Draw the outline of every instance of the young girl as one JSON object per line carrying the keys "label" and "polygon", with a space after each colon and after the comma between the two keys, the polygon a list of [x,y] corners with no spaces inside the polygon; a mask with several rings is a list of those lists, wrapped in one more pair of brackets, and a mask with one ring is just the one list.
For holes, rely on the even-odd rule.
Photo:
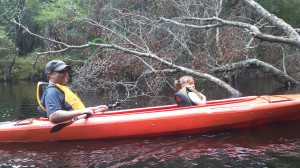
{"label": "young girl", "polygon": [[192,76],[184,76],[177,80],[175,82],[175,86],[178,91],[179,92],[175,93],[175,99],[179,107],[191,106],[196,105],[201,105],[206,103],[206,97],[202,94],[198,92],[195,88],[195,84],[194,80]]}

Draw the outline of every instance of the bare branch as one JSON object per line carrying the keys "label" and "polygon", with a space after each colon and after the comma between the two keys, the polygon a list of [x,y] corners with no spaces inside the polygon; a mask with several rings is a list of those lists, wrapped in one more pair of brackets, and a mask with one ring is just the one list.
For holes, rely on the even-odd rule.
{"label": "bare branch", "polygon": [[266,10],[259,4],[253,0],[242,0],[245,4],[249,6],[264,18],[273,25],[281,29],[288,35],[289,39],[293,40],[296,43],[300,43],[300,37],[298,33],[296,32],[294,28],[285,22],[281,19],[280,19],[276,16],[270,13]]}
{"label": "bare branch", "polygon": [[[208,80],[225,89],[233,95],[241,95],[238,91],[226,83],[212,75],[210,70],[215,68],[220,69],[224,67],[226,72],[230,66],[238,66],[240,61],[249,58],[259,58],[259,51],[255,48],[264,45],[263,41],[267,41],[292,45],[300,48],[298,29],[294,29],[280,19],[264,10],[259,4],[252,0],[243,0],[235,4],[236,9],[225,11],[225,1],[221,0],[204,1],[184,0],[184,1],[172,0],[168,1],[157,1],[156,7],[147,8],[148,1],[139,1],[134,10],[124,7],[125,1],[117,1],[113,5],[105,2],[99,2],[97,6],[89,4],[86,16],[80,26],[72,28],[72,32],[79,32],[70,36],[67,29],[60,23],[55,24],[53,37],[58,34],[61,40],[50,39],[51,33],[46,38],[33,33],[20,23],[13,20],[15,24],[21,26],[27,33],[50,42],[54,48],[59,45],[58,49],[47,50],[37,53],[37,58],[41,55],[57,54],[76,49],[85,49],[83,53],[92,58],[85,65],[85,69],[79,69],[84,72],[82,78],[82,85],[88,85],[93,86],[98,83],[100,87],[107,88],[101,82],[116,88],[121,85],[128,91],[145,94],[159,90],[159,81],[164,81],[168,73],[176,73],[181,72]],[[271,72],[277,78],[282,77],[287,80],[281,83],[298,83],[282,74],[266,63],[251,59],[245,61],[264,72]],[[284,71],[289,71],[290,60],[284,57],[282,64],[288,68]],[[255,10],[240,10],[242,2]],[[148,90],[143,92],[138,84],[141,80]],[[85,32],[87,36],[79,36],[81,31],[86,28],[90,31]],[[247,17],[256,13],[260,16],[251,19]],[[270,56],[263,60],[271,62],[275,60]],[[278,54],[280,50],[275,50],[271,55]],[[117,78],[110,78],[116,73]],[[272,34],[275,30],[283,30]],[[120,58],[123,62],[119,66]],[[158,21],[152,18],[159,18]],[[99,54],[100,49],[103,53]]]}
{"label": "bare branch", "polygon": [[299,42],[297,38],[289,38],[264,34],[259,31],[258,27],[255,26],[247,23],[241,22],[230,21],[215,17],[209,18],[193,18],[195,17],[187,18],[180,18],[180,20],[186,20],[203,21],[207,21],[211,22],[215,21],[218,23],[206,25],[197,25],[181,23],[174,20],[161,17],[160,19],[166,21],[166,22],[170,22],[179,26],[187,27],[197,29],[204,29],[222,27],[226,26],[230,26],[244,28],[250,31],[250,34],[255,38],[265,41],[275,42],[282,43],[290,44],[300,48],[300,40]]}
{"label": "bare branch", "polygon": [[273,66],[262,61],[255,59],[248,59],[250,60],[246,60],[235,63],[224,65],[220,67],[212,69],[213,72],[216,73],[221,72],[225,72],[243,69],[245,68],[248,69],[258,69],[265,73],[271,73],[274,78],[275,79],[279,82],[287,86],[292,85],[298,85],[299,83],[299,81],[297,81],[285,73]]}
{"label": "bare branch", "polygon": [[[200,77],[206,79],[215,83],[219,86],[225,89],[231,94],[235,96],[239,96],[242,94],[241,93],[223,81],[211,75],[204,73],[197,72],[191,69],[181,66],[177,65],[162,58],[155,54],[147,52],[142,52],[138,51],[128,48],[113,44],[104,44],[89,42],[87,44],[79,45],[69,45],[65,43],[56,41],[51,39],[47,39],[47,40],[51,40],[51,42],[53,42],[58,43],[66,47],[64,49],[53,51],[49,51],[38,53],[40,55],[59,53],[69,50],[74,49],[81,49],[93,46],[99,47],[99,49],[113,49],[117,50],[140,57],[144,57],[153,59],[157,61],[166,66],[188,74]],[[36,36],[43,39],[46,39],[46,38],[43,37],[35,34],[26,29],[26,31],[32,35]],[[19,23],[15,23],[25,28],[24,26]]]}

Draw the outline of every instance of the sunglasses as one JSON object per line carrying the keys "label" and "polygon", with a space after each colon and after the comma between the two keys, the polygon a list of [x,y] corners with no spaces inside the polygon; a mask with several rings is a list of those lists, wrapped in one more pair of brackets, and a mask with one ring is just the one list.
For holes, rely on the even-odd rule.
{"label": "sunglasses", "polygon": [[58,71],[54,71],[60,74],[64,74],[69,72],[68,71],[64,69],[65,70]]}

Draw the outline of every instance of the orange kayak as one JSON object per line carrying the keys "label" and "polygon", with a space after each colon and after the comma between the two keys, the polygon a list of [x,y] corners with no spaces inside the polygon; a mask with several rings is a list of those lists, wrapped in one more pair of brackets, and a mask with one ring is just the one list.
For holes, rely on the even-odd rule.
{"label": "orange kayak", "polygon": [[[206,105],[178,108],[177,105],[171,105],[111,111],[106,112],[103,114],[95,114],[86,119],[82,119],[66,124],[53,124],[46,118],[31,118],[17,121],[0,123],[0,142],[26,142],[49,141],[87,140],[92,139],[100,139],[123,138],[137,137],[158,136],[174,134],[187,134],[212,131],[227,129],[233,129],[245,127],[251,127],[273,122],[293,120],[300,120],[300,94],[294,94],[292,95],[287,95],[253,96],[218,100],[208,101]],[[62,128],[52,131],[55,127],[63,125]]]}

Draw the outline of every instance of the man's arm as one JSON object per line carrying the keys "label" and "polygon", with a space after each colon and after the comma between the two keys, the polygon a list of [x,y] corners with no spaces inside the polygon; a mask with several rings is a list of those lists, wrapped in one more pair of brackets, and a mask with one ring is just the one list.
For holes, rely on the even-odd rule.
{"label": "man's arm", "polygon": [[48,90],[45,97],[45,104],[48,117],[51,122],[56,123],[62,122],[65,121],[70,120],[75,117],[81,115],[85,113],[92,114],[94,114],[95,111],[98,112],[106,111],[109,108],[105,105],[102,105],[94,107],[89,107],[84,109],[76,110],[63,110],[62,103],[63,105],[64,95],[60,90],[59,90],[55,88],[50,88],[53,90]]}
{"label": "man's arm", "polygon": [[101,106],[89,107],[84,109],[78,110],[69,111],[63,110],[58,110],[54,112],[49,115],[49,120],[54,123],[57,123],[73,119],[73,118],[83,114],[87,113],[92,115],[97,112],[104,112],[108,110],[108,107],[105,105],[99,105]]}
{"label": "man's arm", "polygon": [[[91,108],[87,108],[80,110],[76,110],[70,111],[62,110],[58,110],[54,112],[49,115],[49,120],[54,123],[57,123],[65,121],[70,120],[75,117],[81,115],[85,113],[92,114],[94,114],[94,110],[90,107]],[[107,109],[102,109],[105,110]]]}

